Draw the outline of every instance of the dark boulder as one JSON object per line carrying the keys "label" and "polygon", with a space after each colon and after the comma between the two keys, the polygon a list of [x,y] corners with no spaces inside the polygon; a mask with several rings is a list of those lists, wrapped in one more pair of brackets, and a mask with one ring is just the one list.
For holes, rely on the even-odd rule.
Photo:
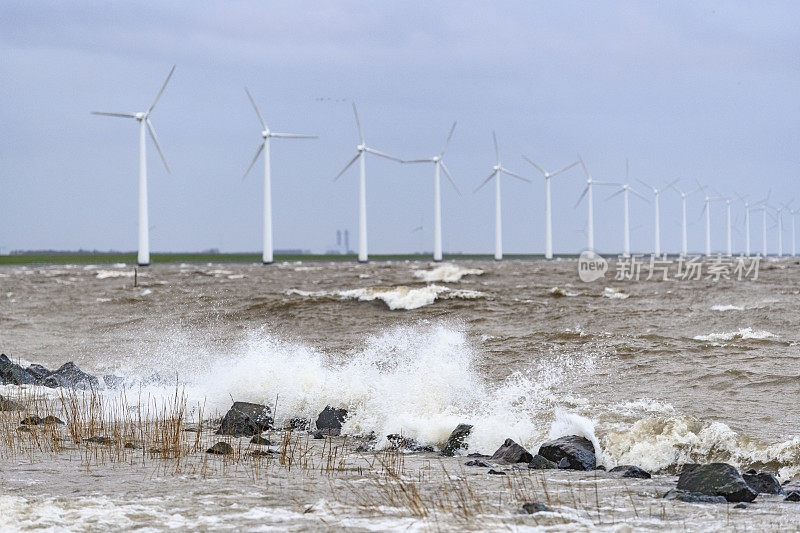
{"label": "dark boulder", "polygon": [[38,381],[33,374],[19,365],[14,363],[4,354],[0,354],[0,379],[3,384],[14,384],[19,385],[30,384],[34,384]]}
{"label": "dark boulder", "polygon": [[759,494],[781,494],[784,492],[779,482],[775,476],[766,472],[756,473],[752,471],[742,474],[743,479],[752,490]]}
{"label": "dark boulder", "polygon": [[487,474],[494,475],[500,475],[504,476],[508,474],[504,471],[500,471],[492,469],[491,469],[489,470],[488,470]]}
{"label": "dark boulder", "polygon": [[451,434],[441,451],[441,455],[448,456],[454,456],[458,451],[467,449],[468,445],[464,442],[470,434],[473,427],[472,425],[462,423],[457,426]]}
{"label": "dark boulder", "polygon": [[298,430],[304,431],[309,429],[310,425],[310,420],[303,418],[296,417],[290,419],[284,426],[285,429]]}
{"label": "dark boulder", "polygon": [[707,495],[702,493],[674,489],[667,492],[664,496],[665,499],[672,500],[677,500],[689,503],[727,503],[727,500],[722,496]]}
{"label": "dark boulder", "polygon": [[[538,454],[558,464],[560,468],[566,468],[574,470],[593,470],[596,466],[596,459],[594,447],[591,441],[581,436],[572,435],[570,436],[565,436],[543,444],[540,448]],[[565,458],[567,462],[567,467],[562,467],[560,463]]]}
{"label": "dark boulder", "polygon": [[57,417],[52,415],[49,415],[41,419],[41,423],[45,425],[53,425],[51,424],[60,425],[65,425],[65,424],[62,420]]}
{"label": "dark boulder", "polygon": [[748,508],[750,504],[748,503],[741,502],[733,506],[734,509],[746,509]]}
{"label": "dark boulder", "polygon": [[705,465],[689,465],[681,472],[676,489],[713,496],[721,496],[730,502],[751,502],[756,498],[757,492],[750,488],[736,468],[726,463],[713,463]]}
{"label": "dark boulder", "polygon": [[45,378],[41,380],[41,384],[47,387],[52,388],[62,387],[67,388],[87,389],[98,386],[99,382],[97,378],[80,370],[74,362],[68,362],[63,365],[57,370],[48,374]]}
{"label": "dark boulder", "polygon": [[786,497],[784,501],[795,502],[800,502],[800,492],[793,491]]}
{"label": "dark boulder", "polygon": [[27,367],[26,371],[33,376],[36,381],[41,381],[43,378],[52,373],[52,371],[41,365],[37,364],[32,364]]}
{"label": "dark boulder", "polygon": [[115,389],[120,388],[125,384],[125,378],[111,374],[103,376],[103,381],[106,387],[111,389]]}
{"label": "dark boulder", "polygon": [[265,445],[267,446],[271,445],[271,441],[268,439],[260,435],[254,435],[250,441],[250,443],[258,445]]}
{"label": "dark boulder", "polygon": [[480,459],[474,459],[464,463],[465,466],[483,467],[490,468],[493,466],[492,464]]}
{"label": "dark boulder", "polygon": [[361,441],[355,450],[358,452],[366,452],[373,451],[377,442],[377,437],[374,431],[367,434],[369,435],[359,437]]}
{"label": "dark boulder", "polygon": [[615,474],[623,478],[629,478],[650,479],[652,474],[638,467],[631,465],[620,465],[609,470],[609,473]]}
{"label": "dark boulder", "polygon": [[225,442],[218,442],[205,452],[209,454],[220,455],[229,455],[233,453],[233,449],[231,445]]}
{"label": "dark boulder", "polygon": [[542,456],[537,454],[532,459],[529,463],[528,466],[529,469],[558,469],[558,464]]}
{"label": "dark boulder", "polygon": [[113,438],[104,436],[92,436],[84,440],[87,442],[103,445],[114,445],[115,441]]}
{"label": "dark boulder", "polygon": [[0,395],[0,411],[19,411],[23,410],[23,407],[15,401],[5,398]]}
{"label": "dark boulder", "polygon": [[220,427],[216,433],[219,435],[228,435],[236,437],[257,435],[272,427],[273,420],[271,409],[264,405],[246,402],[234,402],[232,406],[222,420]]}
{"label": "dark boulder", "polygon": [[34,415],[23,418],[19,423],[24,426],[33,426],[43,424],[43,419],[37,415]]}
{"label": "dark boulder", "polygon": [[492,455],[491,459],[495,461],[508,464],[523,463],[529,463],[533,459],[533,455],[520,445],[511,439],[510,438],[505,440],[502,446]]}
{"label": "dark boulder", "polygon": [[341,434],[342,425],[348,413],[347,409],[338,408],[334,408],[330,406],[326,406],[324,410],[318,416],[315,423],[317,430],[322,431],[323,435],[332,436],[337,436]]}
{"label": "dark boulder", "polygon": [[523,504],[522,508],[522,512],[528,514],[533,514],[539,512],[552,512],[552,509],[548,505],[538,502],[532,502]]}
{"label": "dark boulder", "polygon": [[782,489],[787,493],[796,492],[800,492],[800,481],[786,480],[782,485]]}
{"label": "dark boulder", "polygon": [[391,434],[386,436],[389,443],[389,447],[393,449],[402,449],[414,452],[429,452],[433,451],[433,447],[421,444],[413,438],[407,437],[403,437],[398,434]]}

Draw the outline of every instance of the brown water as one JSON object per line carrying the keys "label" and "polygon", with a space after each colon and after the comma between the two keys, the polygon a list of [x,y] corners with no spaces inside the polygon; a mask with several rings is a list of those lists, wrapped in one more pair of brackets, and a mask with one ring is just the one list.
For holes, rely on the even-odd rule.
{"label": "brown water", "polygon": [[[455,425],[465,420],[475,425],[469,449],[491,454],[507,436],[534,450],[547,437],[578,433],[594,439],[606,465],[633,463],[666,475],[685,462],[727,461],[743,468],[756,465],[788,479],[800,475],[800,420],[792,410],[800,391],[800,320],[796,311],[800,290],[800,264],[787,258],[762,263],[757,281],[613,281],[614,264],[605,280],[585,284],[578,279],[576,261],[459,262],[434,272],[438,265],[423,263],[292,263],[272,265],[155,265],[139,272],[139,287],[134,287],[131,266],[7,267],[0,269],[0,350],[14,358],[55,367],[71,359],[93,375],[116,374],[156,396],[174,390],[176,375],[192,404],[224,412],[232,398],[272,404],[279,396],[279,416],[313,416],[327,404],[346,406],[352,413],[344,429],[350,434],[401,433],[431,444],[441,444]],[[20,498],[40,498],[69,489],[84,477],[66,475],[59,465],[27,468],[14,483],[4,480]],[[141,512],[163,517],[172,509],[162,498],[179,498],[175,491],[207,491],[210,499],[243,496],[247,484],[190,483],[191,489],[167,480],[154,492],[159,507]],[[299,517],[271,523],[287,502],[268,501],[263,523],[314,528]],[[117,510],[126,498],[116,490],[102,490],[85,498],[108,498],[107,504]],[[321,499],[336,500],[320,488],[310,488],[300,499],[308,506]],[[704,511],[709,522],[697,521],[725,529],[721,511]],[[777,525],[785,508],[777,505],[764,511]],[[189,501],[181,504],[182,514],[204,514]],[[609,481],[608,496],[624,489],[617,481]],[[379,529],[426,522],[387,522]],[[41,480],[26,488],[25,475]],[[184,527],[204,527],[202,522],[180,523]],[[263,497],[253,486],[251,498]]]}

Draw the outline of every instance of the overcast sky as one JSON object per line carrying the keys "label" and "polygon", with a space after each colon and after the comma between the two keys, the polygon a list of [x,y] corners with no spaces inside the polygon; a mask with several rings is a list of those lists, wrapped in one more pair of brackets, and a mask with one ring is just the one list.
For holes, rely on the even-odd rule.
{"label": "overcast sky", "polygon": [[[90,110],[145,111],[173,63],[177,70],[151,117],[173,174],[167,174],[148,140],[151,246],[153,251],[260,251],[263,166],[258,164],[243,183],[241,178],[260,141],[260,126],[243,90],[249,86],[272,130],[320,135],[316,141],[274,141],[272,157],[275,247],[322,251],[335,243],[336,229],[349,228],[356,248],[358,176],[355,166],[336,183],[331,180],[354,154],[358,138],[349,102],[356,101],[369,146],[410,159],[438,153],[453,120],[459,121],[445,159],[463,193],[462,197],[443,181],[444,250],[489,253],[493,250],[493,187],[472,192],[495,164],[490,132],[497,130],[504,165],[534,180],[530,185],[507,177],[503,181],[504,248],[508,252],[541,252],[544,248],[544,182],[521,154],[552,170],[572,162],[580,152],[595,178],[621,182],[629,157],[632,184],[644,192],[636,178],[658,185],[677,179],[689,190],[697,179],[724,194],[739,193],[758,200],[771,188],[774,200],[800,202],[800,5],[796,2],[254,2],[146,2],[138,3],[56,2],[5,1],[0,8],[0,242],[1,249],[136,249],[138,137],[136,121],[93,116]],[[432,166],[403,166],[377,158],[367,159],[368,232],[371,254],[432,250]],[[583,173],[578,167],[553,180],[555,252],[579,252],[585,245],[586,206],[573,207],[583,187]],[[622,199],[596,193],[597,249],[616,252],[622,245]],[[652,244],[652,205],[633,198],[632,248],[649,252]],[[680,249],[678,194],[666,192],[662,202],[663,247]],[[690,249],[703,249],[702,197],[689,201]],[[724,249],[724,204],[712,208],[714,249]],[[739,227],[743,228],[743,205],[737,201],[734,212]],[[735,248],[743,249],[743,229],[733,232]],[[790,220],[787,216],[785,246],[788,250]]]}

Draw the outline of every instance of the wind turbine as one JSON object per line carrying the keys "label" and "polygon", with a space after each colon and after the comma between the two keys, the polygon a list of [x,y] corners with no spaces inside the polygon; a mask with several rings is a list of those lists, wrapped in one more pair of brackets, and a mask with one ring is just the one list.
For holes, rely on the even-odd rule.
{"label": "wind turbine", "polygon": [[245,88],[246,93],[263,128],[261,133],[262,139],[253,158],[242,179],[246,178],[262,151],[264,151],[264,163],[263,218],[263,242],[262,261],[264,265],[273,263],[272,218],[271,185],[270,138],[290,138],[307,139],[316,138],[316,136],[288,133],[277,133],[270,130],[262,116],[249,90]]}
{"label": "wind turbine", "polygon": [[454,188],[460,195],[460,192],[453,178],[442,159],[451,139],[457,122],[454,122],[443,146],[439,154],[433,157],[413,160],[404,160],[403,163],[426,163],[430,162],[434,163],[434,246],[433,259],[436,263],[442,261],[442,240],[441,217],[440,180],[440,169],[444,172]]}
{"label": "wind turbine", "polygon": [[698,182],[698,187],[704,194],[704,206],[701,215],[705,214],[705,256],[711,256],[711,230],[710,209],[711,201],[722,198],[713,198],[709,196],[705,187]]}
{"label": "wind turbine", "polygon": [[624,202],[624,238],[623,257],[630,257],[630,233],[629,200],[629,193],[632,193],[638,196],[646,202],[648,202],[644,196],[632,188],[629,183],[629,168],[628,161],[626,158],[626,183],[620,185],[619,189],[608,197],[607,200],[612,198],[620,194],[623,194]]}
{"label": "wind turbine", "polygon": [[728,197],[722,196],[719,192],[715,190],[715,192],[718,196],[718,199],[725,201],[726,205],[726,255],[731,257],[732,253],[732,227],[731,208],[731,204],[732,200]]}
{"label": "wind turbine", "polygon": [[673,181],[661,189],[653,186],[640,179],[638,181],[652,190],[654,197],[654,253],[657,257],[661,255],[660,232],[660,196],[661,192],[674,185],[678,180]]}
{"label": "wind turbine", "polygon": [[745,210],[745,253],[747,257],[750,257],[751,253],[750,224],[750,211],[751,205],[747,199],[747,198],[742,196],[737,193],[737,197],[743,202]]}
{"label": "wind turbine", "polygon": [[681,217],[682,237],[681,256],[686,257],[688,253],[687,224],[687,205],[686,198],[701,189],[696,189],[692,191],[688,192],[679,189],[673,185],[670,187],[679,194],[681,198]]}
{"label": "wind turbine", "polygon": [[774,208],[777,220],[778,242],[778,257],[783,257],[783,241],[782,237],[783,229],[783,214],[784,210],[790,211],[789,205],[793,201],[791,200],[786,203],[780,203],[778,208]]}
{"label": "wind turbine", "polygon": [[360,165],[359,182],[359,241],[358,262],[368,262],[367,243],[366,195],[365,160],[366,153],[370,153],[384,158],[398,162],[403,160],[366,146],[360,121],[355,104],[356,103],[352,103],[355,118],[359,136],[360,142],[356,147],[357,153],[335,177],[334,181],[338,180],[344,173],[349,168],[358,160]]}
{"label": "wind turbine", "polygon": [[551,204],[551,195],[550,178],[562,173],[577,165],[581,161],[576,161],[561,169],[553,173],[547,171],[526,156],[521,156],[529,163],[535,167],[544,176],[545,182],[545,215],[546,219],[545,224],[546,241],[545,246],[545,257],[551,260],[553,256],[552,235]]}
{"label": "wind turbine", "polygon": [[760,209],[762,213],[762,254],[765,259],[767,256],[767,210],[768,206],[767,203],[771,194],[771,188],[768,193],[764,199],[758,202],[753,206],[757,206],[757,210]]}
{"label": "wind turbine", "polygon": [[614,186],[619,184],[614,183],[594,180],[591,176],[582,158],[578,155],[579,162],[580,162],[586,176],[586,186],[581,194],[574,207],[577,207],[585,195],[587,198],[588,212],[587,223],[588,221],[587,244],[587,250],[594,251],[594,235],[593,212],[593,185],[601,185]]}
{"label": "wind turbine", "polygon": [[138,206],[138,250],[137,263],[141,266],[150,265],[149,242],[147,176],[146,145],[146,129],[152,140],[168,173],[170,173],[166,160],[158,143],[154,129],[149,117],[168,83],[175,69],[174,64],[167,77],[149,108],[144,112],[135,113],[121,112],[105,112],[93,111],[92,114],[124,118],[133,118],[139,122],[139,183]]}
{"label": "wind turbine", "polygon": [[800,213],[800,209],[796,209],[789,212],[791,216],[791,228],[792,244],[791,242],[792,257],[796,257],[796,236],[795,231],[796,225],[795,216]]}
{"label": "wind turbine", "polygon": [[500,176],[504,173],[510,176],[526,182],[531,183],[530,180],[510,171],[502,166],[500,158],[499,148],[495,132],[492,132],[497,161],[488,177],[476,188],[474,192],[479,190],[494,177],[495,181],[495,245],[494,260],[502,260],[502,232],[501,209],[501,193]]}

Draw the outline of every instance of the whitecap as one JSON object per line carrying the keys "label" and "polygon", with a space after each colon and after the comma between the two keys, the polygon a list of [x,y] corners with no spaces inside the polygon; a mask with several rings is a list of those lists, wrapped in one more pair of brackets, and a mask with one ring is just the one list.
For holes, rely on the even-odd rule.
{"label": "whitecap", "polygon": [[454,264],[443,264],[431,270],[417,270],[413,272],[414,276],[421,279],[426,282],[440,282],[451,283],[460,281],[462,277],[469,275],[480,275],[484,274],[484,270],[476,269],[464,268]]}

